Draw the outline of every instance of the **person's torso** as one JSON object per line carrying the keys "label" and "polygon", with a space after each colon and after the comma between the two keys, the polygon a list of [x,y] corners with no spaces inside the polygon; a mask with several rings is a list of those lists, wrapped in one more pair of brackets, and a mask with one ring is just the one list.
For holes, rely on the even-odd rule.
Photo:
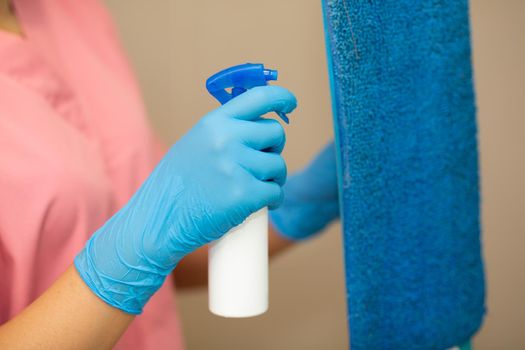
{"label": "person's torso", "polygon": [[[153,141],[136,84],[125,60],[122,56],[109,19],[100,4],[93,0],[80,1],[62,0],[17,0],[15,6],[26,35],[24,39],[0,32],[0,235],[0,323],[5,322],[19,312],[46,289],[71,263],[90,235],[127,201],[152,169],[157,158],[153,150]],[[146,307],[144,314],[137,318],[119,343],[119,347],[125,349],[182,349],[180,330],[175,312],[172,290],[170,279]]]}

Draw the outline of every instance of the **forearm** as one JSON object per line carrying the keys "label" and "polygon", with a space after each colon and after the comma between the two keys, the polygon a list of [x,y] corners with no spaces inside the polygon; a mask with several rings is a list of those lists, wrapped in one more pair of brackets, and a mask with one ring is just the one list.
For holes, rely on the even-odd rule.
{"label": "forearm", "polygon": [[135,317],[108,305],[96,296],[81,279],[74,267],[70,267],[46,292],[14,318],[0,327],[0,349],[111,349]]}
{"label": "forearm", "polygon": [[[174,272],[175,281],[177,288],[182,288],[203,287],[207,285],[208,279],[208,246],[205,246],[188,255],[179,263]],[[280,252],[291,246],[293,242],[284,238],[270,225],[269,228],[269,253],[270,257],[277,255]]]}

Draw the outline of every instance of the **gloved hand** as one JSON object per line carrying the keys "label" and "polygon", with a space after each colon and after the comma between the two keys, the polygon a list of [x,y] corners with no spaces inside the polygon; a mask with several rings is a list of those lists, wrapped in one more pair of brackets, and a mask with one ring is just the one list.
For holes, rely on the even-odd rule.
{"label": "gloved hand", "polygon": [[253,88],[203,117],[194,127],[173,146],[129,202],[92,236],[75,260],[75,265],[81,277],[98,296],[109,304],[131,314],[138,314],[152,295],[162,284],[166,277],[183,257],[201,246],[219,238],[254,212],[266,206],[276,208],[282,200],[282,189],[286,176],[286,165],[280,154],[284,146],[285,136],[283,128],[276,120],[259,118],[264,114],[271,111],[290,113],[296,106],[296,99],[288,90],[275,86],[265,86]]}
{"label": "gloved hand", "polygon": [[270,221],[279,233],[286,238],[293,240],[305,239],[317,233],[333,220],[339,217],[339,209],[337,176],[334,145],[333,141],[327,145],[305,169],[291,176],[283,187],[284,193],[284,201],[278,209],[270,212]]}

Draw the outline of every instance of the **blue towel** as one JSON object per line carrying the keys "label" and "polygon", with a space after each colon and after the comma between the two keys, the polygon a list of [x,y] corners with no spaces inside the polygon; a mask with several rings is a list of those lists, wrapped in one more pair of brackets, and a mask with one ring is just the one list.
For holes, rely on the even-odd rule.
{"label": "blue towel", "polygon": [[466,342],[480,326],[484,313],[484,280],[480,241],[477,140],[469,31],[468,4],[467,0],[322,0],[338,151],[339,180],[343,221],[350,341],[352,349],[444,349]]}

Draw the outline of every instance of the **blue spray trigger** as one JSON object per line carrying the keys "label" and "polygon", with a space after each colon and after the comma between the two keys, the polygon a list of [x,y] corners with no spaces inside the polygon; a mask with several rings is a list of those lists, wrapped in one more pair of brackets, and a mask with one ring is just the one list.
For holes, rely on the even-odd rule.
{"label": "blue spray trigger", "polygon": [[280,112],[276,112],[277,115],[287,124],[289,124],[289,119],[285,113]]}
{"label": "blue spray trigger", "polygon": [[[217,99],[222,104],[224,104],[233,98],[243,93],[249,89],[258,86],[263,86],[268,85],[268,81],[277,80],[278,76],[278,70],[266,69],[263,64],[258,64],[246,63],[225,69],[209,77],[206,82],[206,87],[209,93]],[[276,112],[283,121],[288,124],[289,120],[285,113],[280,112]],[[226,90],[231,88],[231,94]]]}

